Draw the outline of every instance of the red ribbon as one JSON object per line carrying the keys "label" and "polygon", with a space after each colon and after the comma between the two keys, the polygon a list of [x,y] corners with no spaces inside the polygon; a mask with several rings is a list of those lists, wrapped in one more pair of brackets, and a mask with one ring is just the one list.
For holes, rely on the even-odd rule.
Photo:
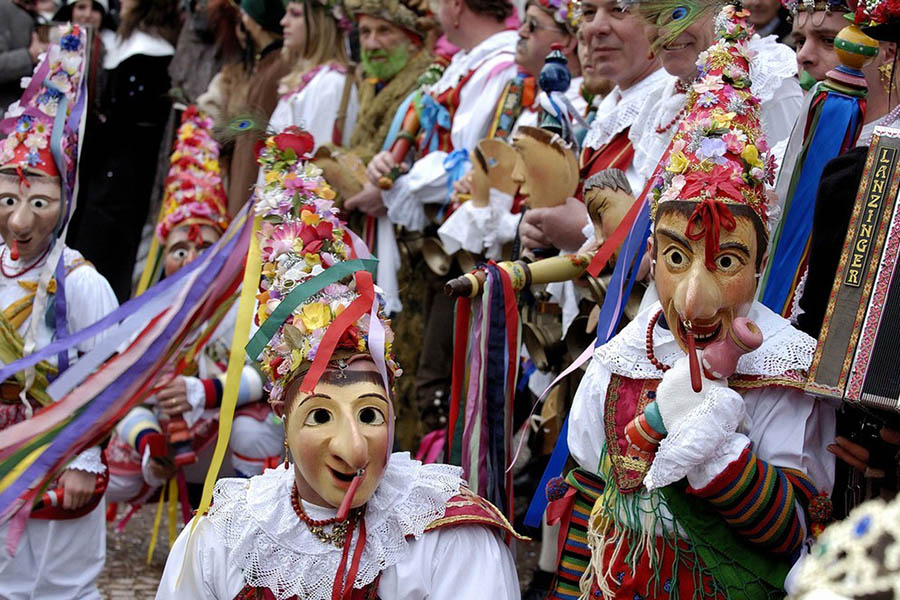
{"label": "red ribbon", "polygon": [[575,487],[570,485],[563,497],[548,503],[546,510],[546,523],[551,526],[560,522],[557,544],[557,554],[556,565],[560,563],[561,556],[564,549],[572,514],[576,499],[575,495],[577,491]]}
{"label": "red ribbon", "polygon": [[452,369],[451,391],[447,439],[447,455],[451,454],[456,423],[458,418],[465,376],[466,360],[466,353],[468,345],[468,331],[471,308],[471,302],[469,298],[459,297],[457,301],[456,319],[454,337],[454,349]]}
{"label": "red ribbon", "polygon": [[312,393],[325,370],[335,350],[345,331],[361,317],[369,312],[375,299],[372,275],[368,271],[362,270],[354,273],[358,297],[329,325],[310,368],[304,377],[300,387],[303,392]]}
{"label": "red ribbon", "polygon": [[719,250],[720,231],[723,226],[728,231],[734,231],[736,227],[736,222],[727,205],[719,201],[706,198],[699,203],[690,217],[684,234],[691,240],[699,240],[705,237],[705,263],[707,270],[716,271],[715,258]]}

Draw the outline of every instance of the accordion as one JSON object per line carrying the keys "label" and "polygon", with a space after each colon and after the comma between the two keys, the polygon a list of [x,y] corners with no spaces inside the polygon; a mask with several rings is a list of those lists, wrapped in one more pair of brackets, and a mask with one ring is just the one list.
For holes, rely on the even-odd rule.
{"label": "accordion", "polygon": [[900,130],[878,127],[873,137],[848,229],[809,376],[807,390],[813,394],[859,403],[875,408],[900,410],[900,283],[894,279],[900,252],[900,217],[897,200],[900,177]]}

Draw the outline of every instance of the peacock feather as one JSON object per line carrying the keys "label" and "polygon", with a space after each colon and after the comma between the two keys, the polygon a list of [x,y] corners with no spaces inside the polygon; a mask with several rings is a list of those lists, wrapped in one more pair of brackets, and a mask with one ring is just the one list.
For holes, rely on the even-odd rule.
{"label": "peacock feather", "polygon": [[641,0],[637,4],[638,12],[648,23],[657,28],[657,36],[652,45],[652,50],[657,50],[676,40],[688,27],[710,13],[719,9],[722,3],[714,0]]}
{"label": "peacock feather", "polygon": [[213,127],[212,135],[226,153],[238,138],[245,136],[251,136],[256,139],[264,140],[267,135],[267,126],[268,120],[264,114],[242,111],[231,116],[226,115]]}

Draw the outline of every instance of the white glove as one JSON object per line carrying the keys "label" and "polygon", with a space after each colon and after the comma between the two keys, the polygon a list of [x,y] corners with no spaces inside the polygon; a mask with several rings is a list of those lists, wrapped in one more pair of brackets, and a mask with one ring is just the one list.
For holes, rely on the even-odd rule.
{"label": "white glove", "polygon": [[[686,355],[677,361],[664,375],[656,391],[656,401],[667,432],[673,432],[677,426],[692,409],[702,404],[708,392],[715,387],[726,387],[727,383],[723,380],[711,380],[705,377],[701,369],[702,392],[694,392],[691,383],[689,359]],[[700,352],[698,350],[698,361]]]}

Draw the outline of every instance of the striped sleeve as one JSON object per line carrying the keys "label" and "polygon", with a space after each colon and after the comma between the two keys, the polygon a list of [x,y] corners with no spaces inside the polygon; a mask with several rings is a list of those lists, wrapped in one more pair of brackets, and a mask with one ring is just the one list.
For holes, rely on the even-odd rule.
{"label": "striped sleeve", "polygon": [[750,544],[782,556],[793,556],[800,548],[804,538],[804,522],[808,523],[806,511],[810,499],[816,495],[816,490],[807,476],[801,472],[793,469],[782,469],[760,459],[749,448],[745,448],[740,457],[732,463],[708,485],[700,489],[688,489],[690,493],[711,503],[728,525]]}

